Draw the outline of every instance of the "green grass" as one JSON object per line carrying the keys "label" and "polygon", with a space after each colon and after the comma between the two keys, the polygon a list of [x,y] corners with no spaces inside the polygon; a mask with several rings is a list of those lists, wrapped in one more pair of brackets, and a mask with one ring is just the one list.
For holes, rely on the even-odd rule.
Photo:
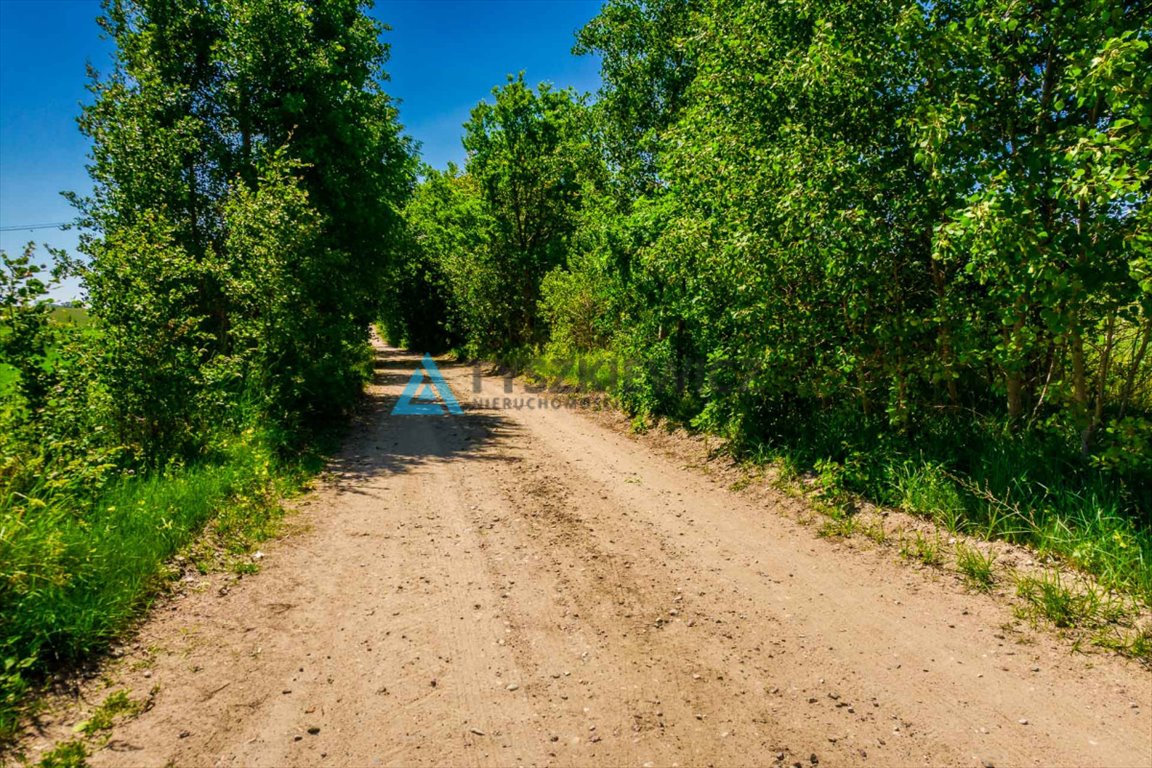
{"label": "green grass", "polygon": [[91,325],[92,321],[87,309],[80,307],[52,307],[50,318],[54,324],[61,325],[71,325],[80,328],[85,328]]}
{"label": "green grass", "polygon": [[995,584],[994,567],[996,557],[994,553],[984,553],[980,550],[961,542],[956,545],[956,563],[959,571],[968,585],[978,591],[990,591]]}
{"label": "green grass", "polygon": [[885,545],[888,541],[888,533],[884,526],[883,520],[881,519],[867,523],[857,524],[857,530],[863,535],[879,545]]}
{"label": "green grass", "polygon": [[928,538],[917,531],[912,537],[906,537],[902,536],[900,541],[899,552],[903,558],[920,562],[926,566],[939,567],[943,562],[940,542],[938,537]]}
{"label": "green grass", "polygon": [[1103,588],[1121,590],[1152,604],[1152,479],[1136,471],[1120,474],[1091,466],[1060,436],[1041,433],[1015,433],[998,424],[937,417],[925,421],[917,430],[904,435],[891,432],[879,419],[869,424],[857,417],[818,411],[778,418],[775,435],[733,444],[732,452],[758,464],[772,463],[793,475],[811,471],[819,477],[820,500],[837,500],[855,494],[880,504],[894,506],[933,521],[949,532],[1022,544],[1096,578]]}
{"label": "green grass", "polygon": [[855,517],[847,515],[839,515],[841,516],[830,517],[821,524],[817,531],[817,535],[823,538],[849,538],[857,532],[857,522]]}
{"label": "green grass", "polygon": [[240,553],[273,531],[279,511],[278,498],[304,477],[301,467],[283,465],[251,435],[226,446],[220,460],[146,476],[124,476],[91,503],[44,486],[0,496],[0,612],[5,617],[0,629],[0,743],[12,737],[39,681],[47,674],[106,649],[133,621],[173,575],[166,563],[212,521],[212,545],[197,557],[200,568],[211,568],[213,553]]}
{"label": "green grass", "polygon": [[87,748],[81,740],[71,740],[59,744],[41,758],[38,764],[38,768],[84,768],[87,764]]}
{"label": "green grass", "polygon": [[1024,606],[1020,611],[1020,616],[1034,621],[1042,619],[1059,628],[1087,627],[1093,628],[1115,623],[1126,616],[1127,610],[1120,600],[1091,585],[1072,583],[1058,572],[1049,572],[1034,576],[1020,576],[1017,581],[1017,596],[1021,598]]}
{"label": "green grass", "polygon": [[967,511],[961,493],[954,482],[949,479],[941,466],[929,463],[918,466],[910,462],[895,467],[892,473],[892,490],[898,500],[897,506],[906,511],[928,517],[953,533],[961,532],[966,526]]}
{"label": "green grass", "polygon": [[1127,631],[1119,627],[1113,626],[1107,628],[1096,634],[1092,642],[1098,646],[1141,661],[1152,668],[1152,630],[1145,628],[1139,628]]}
{"label": "green grass", "polygon": [[88,720],[84,721],[77,726],[76,730],[87,735],[92,735],[102,731],[110,730],[118,717],[132,718],[145,710],[145,702],[132,699],[127,690],[122,689],[112,693],[97,707]]}

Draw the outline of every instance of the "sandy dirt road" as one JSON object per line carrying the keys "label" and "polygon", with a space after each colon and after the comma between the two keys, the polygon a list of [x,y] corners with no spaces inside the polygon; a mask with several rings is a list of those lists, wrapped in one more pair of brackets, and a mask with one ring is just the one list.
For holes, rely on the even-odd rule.
{"label": "sandy dirt road", "polygon": [[[262,572],[224,591],[212,585],[158,612],[142,629],[141,645],[154,651],[151,665],[125,665],[123,682],[137,692],[157,686],[152,709],[119,727],[91,762],[97,766],[795,765],[1152,766],[1152,683],[1146,670],[1113,657],[1075,655],[1047,635],[1005,636],[999,628],[1012,614],[992,598],[967,593],[950,579],[926,577],[879,553],[847,552],[744,494],[734,492],[659,447],[574,410],[470,408],[471,369],[444,365],[443,372],[467,411],[463,416],[392,416],[389,412],[420,358],[381,346],[371,407],[332,466],[332,479],[302,502],[299,517],[308,530],[268,546]],[[483,379],[484,396],[503,396],[500,378]]]}

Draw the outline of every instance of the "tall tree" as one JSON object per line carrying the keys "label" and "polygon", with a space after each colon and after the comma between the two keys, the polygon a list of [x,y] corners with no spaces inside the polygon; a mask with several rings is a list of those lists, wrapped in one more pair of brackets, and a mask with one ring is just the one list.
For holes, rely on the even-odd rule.
{"label": "tall tree", "polygon": [[918,119],[923,162],[955,197],[935,243],[937,259],[951,283],[941,311],[952,318],[960,354],[997,372],[991,384],[1013,421],[1061,407],[1079,432],[1084,453],[1104,418],[1104,401],[1125,347],[1122,378],[1142,365],[1149,329],[1147,296],[1140,290],[1136,265],[1147,251],[1145,207],[1150,189],[1149,112],[1152,78],[1147,11],[1141,3],[955,3],[936,3],[927,14],[928,33],[920,51],[933,76]]}
{"label": "tall tree", "polygon": [[219,285],[209,265],[224,235],[216,201],[225,193],[228,146],[219,128],[219,93],[224,73],[216,57],[226,24],[218,8],[204,2],[108,0],[100,24],[116,45],[112,71],[103,79],[93,72],[91,89],[95,97],[79,119],[81,130],[93,141],[89,172],[95,188],[90,198],[73,197],[85,223],[99,234],[81,238],[81,249],[92,258],[85,279],[93,311],[107,329],[101,378],[112,394],[119,443],[164,454],[189,447],[204,424],[200,418],[201,368],[212,356],[226,351],[227,310]]}
{"label": "tall tree", "polygon": [[[298,381],[291,391],[278,389],[276,413],[322,416],[347,406],[363,375],[363,344],[400,231],[398,211],[413,184],[411,144],[401,136],[396,109],[382,89],[388,49],[379,39],[384,28],[365,14],[367,4],[355,1],[107,0],[102,24],[117,46],[112,71],[106,78],[93,73],[94,102],[85,109],[79,125],[93,141],[91,173],[96,189],[89,198],[74,198],[86,223],[99,234],[84,238],[82,248],[92,257],[87,277],[93,313],[108,331],[102,377],[113,395],[121,441],[161,457],[176,451],[194,451],[220,420],[220,413],[249,395],[264,403],[268,392],[244,394],[245,388],[267,378],[244,373],[255,363],[279,368],[272,379]],[[266,247],[300,257],[295,268],[271,272],[286,282],[275,288],[293,299],[312,323],[297,326],[294,356],[268,356],[258,349],[271,339],[252,335],[268,305],[250,301],[251,265],[256,262],[249,209],[299,217],[304,230],[268,223]],[[308,250],[293,238],[319,229]]]}
{"label": "tall tree", "polygon": [[583,173],[596,162],[591,143],[588,111],[572,91],[557,91],[544,84],[534,91],[519,76],[493,91],[494,103],[480,102],[465,125],[464,146],[469,153],[466,170],[476,183],[493,224],[491,243],[494,264],[502,271],[507,296],[501,324],[509,345],[539,342],[544,338],[537,311],[541,281],[547,272],[565,262],[567,245],[582,201]]}
{"label": "tall tree", "polygon": [[[259,170],[272,152],[283,148],[283,161],[271,175],[283,184],[282,170],[290,167],[315,214],[320,235],[296,272],[294,294],[309,322],[298,327],[300,349],[310,352],[296,361],[295,373],[302,378],[291,408],[323,415],[347,406],[361,385],[362,345],[369,322],[375,318],[390,270],[398,267],[398,249],[404,235],[399,211],[414,185],[415,160],[412,142],[401,134],[396,105],[383,89],[389,49],[381,38],[387,28],[365,14],[367,4],[358,0],[326,0],[306,3],[281,0],[222,0],[229,25],[222,56],[227,60],[230,76],[222,95],[229,116],[226,125],[234,155],[236,181],[254,189],[260,185]],[[236,253],[232,263],[243,261],[244,253]]]}
{"label": "tall tree", "polygon": [[697,13],[704,4],[701,0],[608,0],[597,16],[578,32],[575,52],[579,54],[595,53],[600,57],[602,83],[597,108],[600,113],[600,126],[608,154],[618,171],[617,180],[626,199],[653,192],[658,182],[658,161],[664,142],[663,133],[675,123],[687,102],[686,92],[696,73],[696,65],[688,39],[698,27]]}
{"label": "tall tree", "polygon": [[286,146],[287,156],[299,162],[298,171],[313,206],[325,220],[325,237],[334,260],[325,279],[312,288],[329,292],[315,297],[332,314],[346,314],[361,327],[371,318],[401,225],[399,210],[414,184],[414,146],[399,130],[397,106],[384,90],[389,47],[381,38],[387,28],[364,13],[368,4],[362,0],[324,0],[320,2],[289,2],[285,0],[224,0],[229,32],[224,52],[231,73],[225,94],[239,175],[251,182],[254,156]]}

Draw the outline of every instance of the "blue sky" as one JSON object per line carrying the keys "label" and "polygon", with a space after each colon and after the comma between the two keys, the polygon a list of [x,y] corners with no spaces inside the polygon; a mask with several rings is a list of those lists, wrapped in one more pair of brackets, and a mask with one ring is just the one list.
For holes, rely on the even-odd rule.
{"label": "blue sky", "polygon": [[[531,84],[543,81],[593,92],[599,86],[598,61],[570,54],[575,31],[598,12],[601,0],[378,0],[372,14],[393,28],[384,36],[392,49],[387,90],[400,100],[400,117],[407,133],[421,142],[423,159],[438,168],[464,159],[459,137],[470,108],[510,75],[522,70]],[[90,187],[84,167],[88,144],[75,125],[80,103],[87,101],[85,63],[106,71],[111,49],[94,21],[100,10],[99,0],[0,0],[0,227],[69,221],[75,214],[59,193],[63,190],[85,191]],[[0,231],[0,247],[12,253],[30,239],[74,250],[77,233],[44,229],[35,231]],[[68,285],[57,296],[72,299],[78,288]]]}

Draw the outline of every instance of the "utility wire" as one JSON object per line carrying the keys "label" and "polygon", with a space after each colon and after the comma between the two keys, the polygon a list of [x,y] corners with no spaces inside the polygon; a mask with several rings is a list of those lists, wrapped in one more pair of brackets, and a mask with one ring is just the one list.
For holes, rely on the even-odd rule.
{"label": "utility wire", "polygon": [[63,222],[59,223],[50,223],[38,224],[20,225],[0,226],[0,232],[21,231],[26,231],[44,229],[58,229],[67,226],[74,222]]}

